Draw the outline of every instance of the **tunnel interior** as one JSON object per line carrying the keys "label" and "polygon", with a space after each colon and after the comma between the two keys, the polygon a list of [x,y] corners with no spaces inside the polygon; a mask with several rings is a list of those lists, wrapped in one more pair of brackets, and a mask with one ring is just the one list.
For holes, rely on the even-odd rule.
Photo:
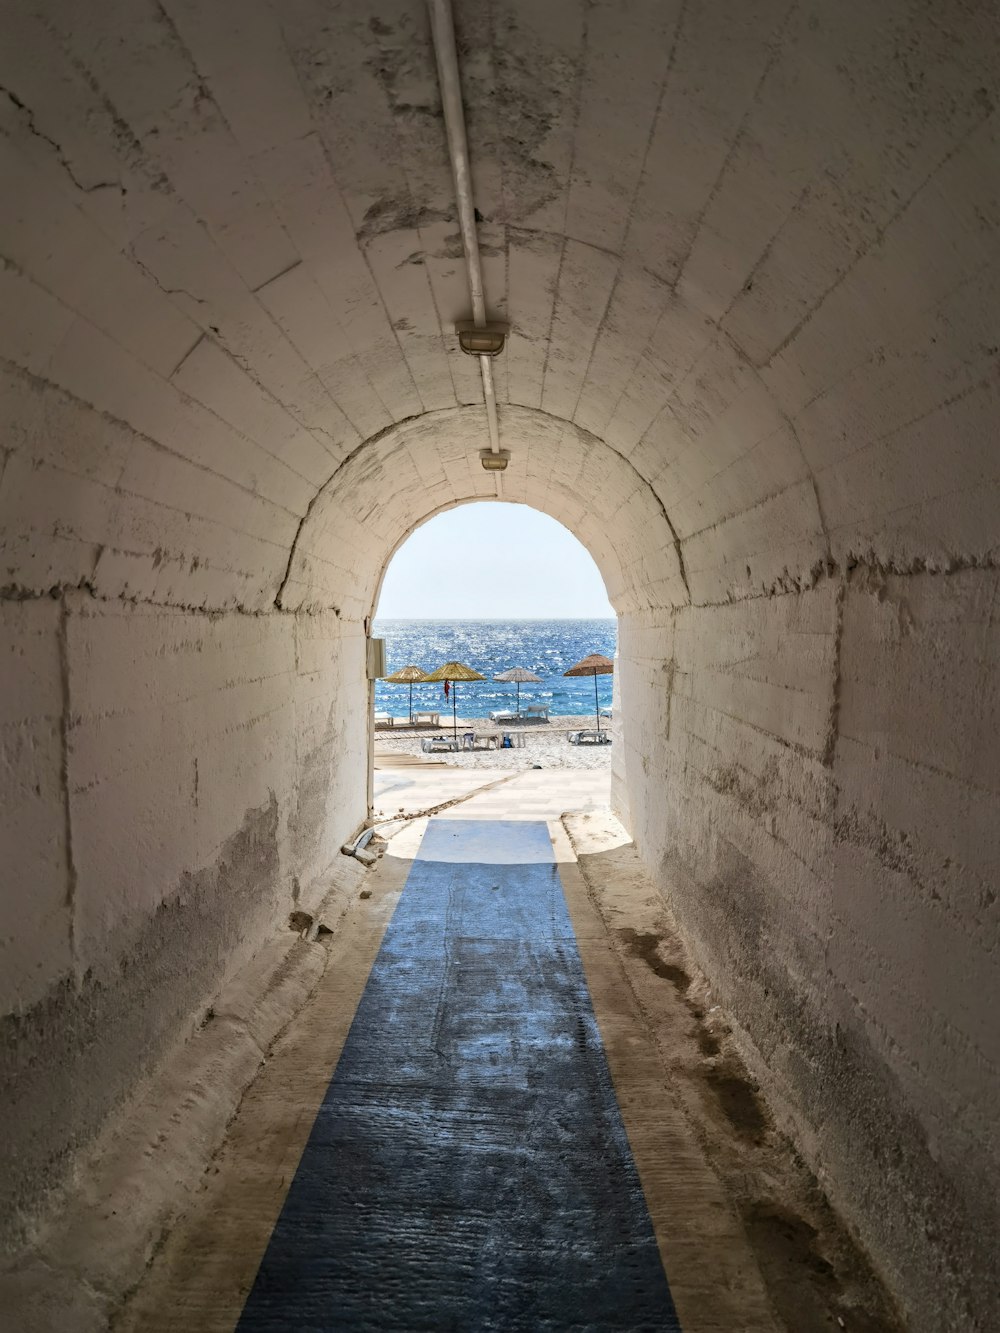
{"label": "tunnel interior", "polygon": [[[455,4],[487,305],[511,330],[495,365],[504,495],[559,519],[594,555],[620,622],[613,803],[739,1031],[748,1061],[836,1204],[906,1302],[916,1328],[989,1327],[998,1190],[997,987],[997,642],[1000,34],[989,5],[820,3]],[[294,908],[314,909],[341,844],[365,819],[369,735],[365,643],[384,565],[414,527],[450,506],[498,495],[477,454],[486,442],[480,372],[453,335],[469,301],[427,14],[418,0],[361,5],[35,0],[10,9],[0,65],[3,289],[0,490],[4,894],[0,946],[10,1165],[4,1181],[5,1240],[22,1245],[95,1137]]]}

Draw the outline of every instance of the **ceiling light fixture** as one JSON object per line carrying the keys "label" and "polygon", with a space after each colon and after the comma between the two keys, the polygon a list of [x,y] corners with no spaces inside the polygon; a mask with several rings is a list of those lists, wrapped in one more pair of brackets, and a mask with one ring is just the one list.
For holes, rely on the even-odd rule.
{"label": "ceiling light fixture", "polygon": [[480,450],[480,462],[485,471],[497,472],[506,470],[510,457],[509,451],[501,450],[495,452],[488,449]]}
{"label": "ceiling light fixture", "polygon": [[508,330],[507,324],[494,322],[478,325],[473,321],[459,321],[455,326],[461,350],[470,355],[495,357],[503,350]]}

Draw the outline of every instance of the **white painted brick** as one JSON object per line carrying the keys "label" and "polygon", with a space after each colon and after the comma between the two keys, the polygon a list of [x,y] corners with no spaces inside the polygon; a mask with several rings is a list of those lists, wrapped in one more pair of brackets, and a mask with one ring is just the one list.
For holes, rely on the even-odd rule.
{"label": "white painted brick", "polygon": [[275,13],[265,6],[247,5],[235,13],[221,7],[200,5],[188,0],[170,0],[165,9],[193,56],[199,72],[208,82],[232,132],[247,155],[296,141],[311,131],[308,106],[283,47],[281,29]]}
{"label": "white painted brick", "polygon": [[4,221],[4,246],[7,257],[67,306],[131,350],[150,368],[166,376],[196,341],[200,331],[149,278],[142,274],[71,200],[66,192],[47,180],[5,142],[0,142],[0,169],[15,204]]}
{"label": "white painted brick", "polygon": [[260,388],[212,338],[204,337],[171,376],[171,382],[209,408],[317,489],[326,481],[336,464],[324,443],[296,422],[273,397]]}
{"label": "white painted brick", "polygon": [[3,415],[3,432],[0,438],[0,448],[39,461],[43,460],[63,470],[108,486],[114,486],[121,474],[135,435],[123,424],[99,415],[85,403],[53,389],[27,374],[9,366],[0,370],[0,411]]}
{"label": "white painted brick", "polygon": [[[341,404],[353,442],[363,432],[370,435],[393,416],[411,415],[419,411],[419,398],[397,342],[375,296],[347,305],[352,317],[347,328],[361,320],[366,334],[359,345],[367,355],[358,358],[359,343],[339,323],[338,304],[332,304],[309,272],[300,266],[276,278],[260,290],[258,297],[334,400]],[[364,303],[375,317],[364,321]],[[366,372],[374,366],[374,374],[370,380]],[[329,291],[329,276],[323,288]]]}
{"label": "white painted brick", "polygon": [[515,231],[511,232],[509,242],[509,271],[511,326],[507,356],[509,373],[511,402],[532,407],[541,407],[548,339],[563,243],[556,237]]}
{"label": "white painted brick", "polygon": [[543,387],[542,408],[567,420],[573,417],[588,368],[593,344],[611,296],[619,265],[617,258],[570,240],[564,249],[560,268]]}
{"label": "white painted brick", "polygon": [[[454,406],[456,399],[441,321],[433,300],[426,270],[423,264],[410,262],[410,256],[421,252],[428,241],[434,246],[434,232],[425,237],[422,231],[415,228],[373,236],[364,246],[366,258],[379,289],[405,361],[411,372],[423,411],[432,411]],[[437,235],[443,240],[442,229],[436,228]]]}
{"label": "white painted brick", "polygon": [[667,295],[664,284],[644,268],[622,265],[607,309],[607,319],[596,340],[591,363],[581,389],[575,419],[583,428],[603,436],[615,408],[636,367],[636,347],[648,342],[654,335]]}
{"label": "white painted brick", "polygon": [[680,4],[645,0],[626,9],[612,2],[598,3],[587,12],[587,59],[582,72],[577,140],[566,220],[567,233],[583,242],[619,251],[624,238],[631,205],[645,165],[646,136],[635,134],[635,125],[653,126],[663,84],[670,68],[667,57],[684,7]]}

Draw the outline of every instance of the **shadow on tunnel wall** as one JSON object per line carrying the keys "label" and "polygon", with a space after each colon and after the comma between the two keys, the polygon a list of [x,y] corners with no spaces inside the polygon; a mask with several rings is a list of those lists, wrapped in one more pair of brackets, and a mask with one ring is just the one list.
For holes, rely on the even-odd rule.
{"label": "shadow on tunnel wall", "polygon": [[[286,940],[288,911],[297,904],[314,911],[324,894],[342,842],[364,816],[365,711],[350,708],[353,688],[363,691],[363,636],[329,616],[204,614],[105,602],[77,593],[8,607],[5,614],[34,652],[18,656],[7,683],[22,707],[22,721],[7,755],[14,782],[4,815],[14,858],[7,909],[19,911],[20,946],[15,959],[5,939],[5,1016],[0,1025],[0,1119],[6,1135],[0,1189],[0,1238],[6,1250],[22,1244],[101,1129],[201,1022],[221,989],[273,939]],[[24,827],[28,809],[38,837],[15,842],[10,832]],[[232,1110],[219,1102],[220,1127]]]}
{"label": "shadow on tunnel wall", "polygon": [[60,981],[38,1005],[3,1020],[0,1118],[6,1127],[6,1168],[0,1214],[6,1221],[1,1243],[11,1246],[26,1240],[26,1224],[45,1192],[61,1183],[76,1154],[159,1061],[218,987],[223,961],[245,952],[272,927],[282,896],[278,801],[273,793],[267,805],[248,811],[240,829],[226,841],[213,865],[184,875],[175,892],[160,903],[137,936],[112,935],[105,941],[113,962],[87,971],[78,988],[70,978]]}
{"label": "shadow on tunnel wall", "polygon": [[[1000,1323],[992,1241],[1000,1229],[995,1088],[986,1071],[998,1031],[986,997],[996,992],[996,957],[991,948],[996,848],[979,843],[974,830],[996,822],[989,778],[995,764],[990,658],[982,652],[998,575],[992,570],[887,574],[858,567],[805,591],[733,605],[683,608],[650,624],[622,626],[623,684],[630,701],[623,740],[634,837],[706,975],[739,1027],[743,1055],[826,1189],[903,1301],[914,1330],[993,1329]],[[942,652],[942,624],[952,637]]]}

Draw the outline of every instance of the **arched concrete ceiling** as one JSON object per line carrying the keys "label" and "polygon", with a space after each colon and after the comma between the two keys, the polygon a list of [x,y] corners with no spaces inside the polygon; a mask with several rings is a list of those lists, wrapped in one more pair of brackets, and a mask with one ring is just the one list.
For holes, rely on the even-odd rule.
{"label": "arched concrete ceiling", "polygon": [[[456,12],[489,306],[513,328],[497,372],[511,492],[577,530],[600,561],[619,606],[719,600],[810,578],[822,562],[864,555],[895,565],[986,560],[998,546],[997,365],[1000,305],[999,30],[994,5],[951,0],[830,4],[761,0],[550,0],[457,1]],[[351,601],[338,579],[364,549],[366,588],[402,533],[439,505],[485,493],[474,458],[486,437],[476,362],[459,354],[451,328],[469,307],[423,0],[283,1],[32,0],[7,6],[0,66],[3,286],[4,320],[0,583],[27,590],[85,582],[101,594],[216,607]]]}
{"label": "arched concrete ceiling", "polygon": [[[369,615],[386,561],[413,529],[435,512],[467,501],[495,499],[494,477],[484,472],[468,444],[482,428],[482,410],[476,406],[426,413],[358,447],[341,466],[311,506],[298,535],[280,601],[283,608],[316,608],[334,605],[351,619]],[[678,548],[657,493],[626,459],[580,428],[537,410],[509,405],[503,413],[503,428],[514,457],[504,477],[503,498],[542,509],[568,526],[590,550],[603,575],[612,602],[619,611],[634,611],[688,601]],[[496,551],[499,567],[505,553]]]}

